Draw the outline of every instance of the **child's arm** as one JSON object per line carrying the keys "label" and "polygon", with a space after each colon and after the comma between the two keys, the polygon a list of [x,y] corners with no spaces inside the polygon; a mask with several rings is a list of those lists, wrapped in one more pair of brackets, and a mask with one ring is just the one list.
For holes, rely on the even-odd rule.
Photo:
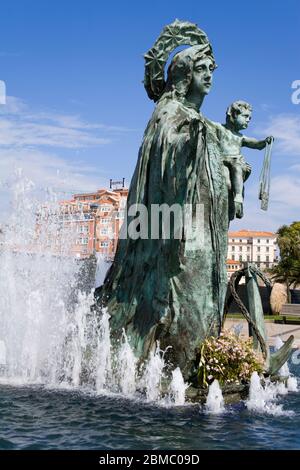
{"label": "child's arm", "polygon": [[244,136],[242,138],[242,146],[250,148],[255,149],[261,150],[264,149],[267,143],[269,144],[275,139],[271,136],[270,136],[263,140],[258,140],[254,138],[251,138]]}

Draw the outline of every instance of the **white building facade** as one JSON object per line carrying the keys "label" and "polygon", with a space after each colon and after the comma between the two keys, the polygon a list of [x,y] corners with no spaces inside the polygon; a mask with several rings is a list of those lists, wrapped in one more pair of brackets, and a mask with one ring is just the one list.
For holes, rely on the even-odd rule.
{"label": "white building facade", "polygon": [[242,266],[245,262],[255,263],[261,270],[272,268],[277,263],[278,259],[277,253],[276,234],[270,232],[243,230],[239,231],[228,233],[228,260],[232,262],[237,262]]}

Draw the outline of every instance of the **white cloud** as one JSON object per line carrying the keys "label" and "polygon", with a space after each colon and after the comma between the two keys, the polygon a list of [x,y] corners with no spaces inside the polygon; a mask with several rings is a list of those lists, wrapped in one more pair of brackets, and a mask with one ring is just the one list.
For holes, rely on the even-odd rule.
{"label": "white cloud", "polygon": [[293,164],[295,165],[291,165],[289,168],[290,171],[294,173],[300,172],[300,164]]}
{"label": "white cloud", "polygon": [[277,176],[272,179],[272,200],[277,204],[281,204],[287,206],[287,209],[292,210],[299,210],[300,198],[300,176],[296,174],[292,175],[285,174]]}
{"label": "white cloud", "polygon": [[[91,123],[83,122],[78,115],[68,115],[51,112],[32,112],[28,107],[25,102],[15,97],[7,97],[7,105],[0,108],[0,146],[15,147],[41,146],[56,147],[74,149],[101,145],[111,143],[111,138],[106,135],[103,135],[103,131],[108,131],[115,128],[114,127]],[[98,134],[102,130],[102,135]]]}
{"label": "white cloud", "polygon": [[8,97],[6,106],[0,106],[0,211],[3,217],[10,195],[10,183],[17,168],[21,170],[25,178],[33,182],[36,190],[51,188],[51,191],[57,192],[59,197],[63,199],[70,196],[73,192],[90,191],[95,190],[106,185],[107,180],[103,178],[101,168],[92,166],[86,161],[80,161],[75,158],[66,157],[66,148],[75,150],[75,155],[79,154],[80,149],[100,146],[111,142],[113,133],[127,131],[127,129],[86,122],[81,119],[79,115],[60,114],[55,111],[34,111],[21,99],[14,97]]}
{"label": "white cloud", "polygon": [[0,220],[5,219],[9,211],[9,201],[14,198],[14,181],[16,172],[22,174],[22,179],[31,181],[33,184],[33,194],[37,199],[48,197],[47,194],[51,194],[51,199],[69,199],[75,193],[93,191],[107,185],[107,178],[103,177],[99,168],[95,168],[79,162],[66,160],[62,158],[54,153],[50,153],[37,149],[31,149],[22,148],[18,149],[0,149]]}
{"label": "white cloud", "polygon": [[12,149],[6,150],[0,149],[0,172],[2,181],[7,181],[17,168],[21,168],[24,175],[31,180],[37,185],[41,187],[53,186],[62,190],[69,191],[73,189],[89,190],[97,188],[99,184],[100,175],[96,168],[75,162],[66,160],[53,153],[48,153],[44,151],[36,149],[17,149],[19,150]]}
{"label": "white cloud", "polygon": [[2,116],[17,120],[18,118],[22,120],[22,122],[33,122],[56,125],[69,129],[92,130],[101,130],[111,132],[127,132],[134,131],[134,129],[130,129],[126,127],[109,125],[101,123],[90,123],[83,120],[79,114],[66,114],[51,110],[35,111],[37,110],[32,111],[24,100],[12,96],[8,96],[5,106],[0,107],[0,117]]}
{"label": "white cloud", "polygon": [[231,229],[238,229],[245,228],[255,230],[271,230],[276,231],[282,224],[289,224],[295,220],[300,220],[299,206],[300,196],[300,177],[297,173],[291,174],[286,173],[272,178],[271,182],[269,206],[268,211],[263,211],[259,208],[261,203],[258,197],[258,186],[256,182],[246,186],[246,190],[244,211],[245,215],[241,220],[236,220],[232,222]]}
{"label": "white cloud", "polygon": [[106,144],[110,143],[111,139],[100,137],[84,131],[61,126],[49,125],[41,123],[31,122],[30,123],[6,119],[2,119],[0,122],[0,138],[1,146],[13,146],[17,147],[40,146],[58,147],[63,148],[75,149]]}
{"label": "white cloud", "polygon": [[0,116],[5,115],[17,115],[23,113],[27,109],[27,105],[26,104],[22,99],[15,97],[11,96],[7,96],[6,98],[6,102],[5,106],[0,106]]}
{"label": "white cloud", "polygon": [[300,156],[300,116],[293,114],[278,114],[270,117],[268,122],[263,126],[256,129],[259,135],[265,136],[268,135],[273,135],[276,139],[275,143],[276,147],[275,146],[276,151],[282,154],[290,156]]}
{"label": "white cloud", "polygon": [[94,130],[100,130],[108,132],[129,132],[134,130],[125,127],[119,126],[113,126],[104,124],[94,123],[88,123],[82,120],[79,115],[67,115],[55,113],[39,113],[38,115],[34,116],[40,119],[44,119],[46,121],[53,122],[59,125],[69,129]]}

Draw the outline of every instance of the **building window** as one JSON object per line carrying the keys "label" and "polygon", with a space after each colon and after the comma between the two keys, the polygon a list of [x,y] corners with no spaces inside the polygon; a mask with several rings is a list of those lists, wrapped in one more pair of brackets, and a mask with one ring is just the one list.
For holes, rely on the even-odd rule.
{"label": "building window", "polygon": [[117,212],[116,213],[116,219],[124,219],[124,210],[122,210]]}
{"label": "building window", "polygon": [[100,232],[101,235],[108,235],[109,230],[106,228],[102,228]]}
{"label": "building window", "polygon": [[269,256],[267,254],[266,259],[267,264],[269,261]]}
{"label": "building window", "polygon": [[103,224],[107,224],[111,222],[111,218],[104,218],[102,219],[101,220],[102,225]]}
{"label": "building window", "polygon": [[232,260],[235,261],[235,255],[233,254],[232,256]]}
{"label": "building window", "polygon": [[239,242],[242,243],[244,241],[241,239],[239,239]]}
{"label": "building window", "polygon": [[260,263],[261,259],[260,255],[258,255],[257,258],[258,263]]}
{"label": "building window", "polygon": [[239,250],[241,253],[242,249],[242,246],[239,246]]}
{"label": "building window", "polygon": [[247,252],[250,252],[250,248],[251,247],[247,246]]}
{"label": "building window", "polygon": [[101,206],[101,212],[109,212],[112,208],[112,206],[105,205],[107,206]]}
{"label": "building window", "polygon": [[260,243],[261,240],[259,239],[257,239],[257,243]]}
{"label": "building window", "polygon": [[242,261],[242,255],[239,256],[239,261]]}
{"label": "building window", "polygon": [[260,247],[257,247],[257,251],[260,252]]}
{"label": "building window", "polygon": [[76,244],[85,245],[89,244],[88,243],[88,238],[80,238],[76,240]]}
{"label": "building window", "polygon": [[235,251],[235,246],[232,246],[232,251]]}
{"label": "building window", "polygon": [[232,243],[234,243],[234,241],[236,240],[232,239]]}
{"label": "building window", "polygon": [[80,225],[79,228],[79,233],[88,233],[89,231],[89,227],[86,225]]}
{"label": "building window", "polygon": [[269,247],[266,247],[266,252],[269,252]]}
{"label": "building window", "polygon": [[250,262],[250,256],[248,255],[247,257],[247,261]]}
{"label": "building window", "polygon": [[101,247],[108,247],[109,246],[109,242],[107,241],[102,241],[100,244]]}
{"label": "building window", "polygon": [[269,243],[269,239],[268,240],[267,238],[266,243]]}

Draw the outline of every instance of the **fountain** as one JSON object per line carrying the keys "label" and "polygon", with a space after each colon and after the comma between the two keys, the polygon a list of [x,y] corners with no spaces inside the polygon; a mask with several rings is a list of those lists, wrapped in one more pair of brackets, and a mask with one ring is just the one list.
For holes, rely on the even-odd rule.
{"label": "fountain", "polygon": [[[228,228],[232,218],[242,215],[242,203],[232,189],[228,192],[228,174],[218,139],[219,132],[228,132],[199,113],[203,100],[209,91],[213,72],[216,66],[211,45],[205,33],[194,24],[177,20],[165,28],[154,45],[145,56],[145,87],[148,95],[157,104],[145,134],[129,193],[125,222],[122,228],[114,261],[105,277],[103,260],[99,260],[96,278],[99,285],[94,292],[83,283],[80,263],[69,255],[69,248],[74,240],[71,225],[62,225],[62,215],[56,201],[47,201],[46,208],[29,196],[33,188],[32,182],[18,178],[14,190],[14,207],[4,232],[1,251],[0,296],[2,356],[6,362],[0,371],[2,380],[47,384],[53,387],[84,387],[98,394],[119,393],[135,398],[142,390],[148,402],[157,403],[169,395],[174,405],[182,405],[193,396],[211,410],[223,410],[223,397],[217,380],[203,390],[197,382],[199,369],[198,356],[207,337],[219,338],[230,302],[235,299],[248,322],[254,348],[264,358],[264,375],[274,376],[290,357],[293,339],[292,335],[273,355],[269,351],[257,278],[270,284],[259,270],[251,264],[234,274],[230,281],[231,293],[224,310],[227,282],[226,265]],[[246,279],[249,311],[238,297],[238,285],[243,275]],[[190,45],[171,60],[166,82],[164,78],[164,68],[170,54],[180,45]],[[231,386],[229,393],[242,397],[249,385],[241,382]],[[163,213],[166,206],[174,212],[173,222]],[[243,161],[243,182],[249,175],[247,164]],[[267,195],[261,186],[263,206],[267,205]],[[57,238],[66,250],[57,250]],[[295,384],[290,377],[289,388],[295,389]],[[258,387],[254,376],[252,388]],[[266,159],[271,157],[267,146]],[[158,207],[158,219],[154,209]]]}
{"label": "fountain", "polygon": [[[164,354],[158,345],[143,368],[139,371],[136,357],[124,329],[120,341],[114,349],[111,342],[110,323],[110,315],[105,307],[100,314],[94,307],[94,291],[87,293],[81,281],[82,263],[67,254],[74,236],[67,226],[61,226],[61,215],[58,204],[43,199],[42,207],[51,207],[51,217],[46,225],[40,225],[37,238],[36,214],[40,211],[41,201],[34,198],[33,184],[25,181],[20,173],[11,188],[14,204],[1,239],[0,259],[2,268],[0,275],[0,379],[2,383],[26,385],[41,385],[52,388],[62,388],[83,390],[101,394],[121,394],[127,398],[138,399],[144,393],[146,400],[157,403],[168,393],[173,396],[171,402],[177,405],[184,403],[184,391],[186,387],[179,369],[173,370],[173,379],[170,390],[162,389],[161,382],[164,375]],[[63,253],[56,253],[54,241],[59,226],[61,245],[64,249]],[[105,265],[100,258],[97,276],[104,275]]]}
{"label": "fountain", "polygon": [[[38,234],[36,230],[36,215],[40,205],[34,198],[33,185],[18,174],[12,188],[13,204],[10,217],[6,221],[2,236],[0,257],[1,261],[0,284],[1,293],[0,298],[0,338],[5,345],[6,353],[6,362],[5,369],[1,372],[9,379],[18,379],[25,382],[55,381],[59,371],[58,365],[67,330],[72,327],[68,306],[70,301],[79,267],[75,259],[63,253],[58,256],[53,254],[55,239],[54,235],[59,229],[60,220],[58,216],[52,219],[46,229]],[[72,238],[71,232],[65,231],[65,245],[66,251]],[[36,244],[38,235],[40,242]]]}
{"label": "fountain", "polygon": [[261,382],[261,378],[254,372],[251,378],[249,397],[246,403],[247,408],[251,411],[258,413],[267,414],[278,416],[284,415],[289,416],[293,414],[292,412],[283,410],[283,405],[276,403],[279,395],[284,395],[288,393],[288,390],[283,383],[271,383],[270,381],[266,381],[263,385]]}
{"label": "fountain", "polygon": [[149,359],[146,365],[145,371],[143,375],[142,381],[144,384],[147,400],[152,402],[156,402],[160,400],[161,396],[161,381],[163,377],[163,371],[165,364],[163,355],[158,343],[157,343],[155,351],[151,351]]}
{"label": "fountain", "polygon": [[124,329],[123,334],[122,342],[121,346],[119,350],[117,361],[119,380],[120,392],[127,396],[133,396],[136,391],[137,372],[136,367],[136,358],[130,346]]}
{"label": "fountain", "polygon": [[287,387],[288,391],[293,392],[297,392],[299,391],[298,386],[297,378],[295,377],[288,377],[287,382]]}
{"label": "fountain", "polygon": [[97,341],[96,356],[96,389],[98,393],[104,390],[102,389],[108,388],[111,380],[112,369],[111,360],[111,344],[110,340],[109,315],[107,311],[104,311],[101,316],[99,329]]}
{"label": "fountain", "polygon": [[185,404],[185,400],[186,390],[187,389],[189,385],[185,383],[181,371],[179,367],[176,368],[176,369],[172,371],[172,379],[170,385],[170,400],[176,405],[183,405]]}
{"label": "fountain", "polygon": [[217,414],[223,413],[225,409],[224,406],[224,401],[221,388],[218,381],[214,380],[212,384],[209,387],[207,398],[205,405],[205,409],[208,413]]}

